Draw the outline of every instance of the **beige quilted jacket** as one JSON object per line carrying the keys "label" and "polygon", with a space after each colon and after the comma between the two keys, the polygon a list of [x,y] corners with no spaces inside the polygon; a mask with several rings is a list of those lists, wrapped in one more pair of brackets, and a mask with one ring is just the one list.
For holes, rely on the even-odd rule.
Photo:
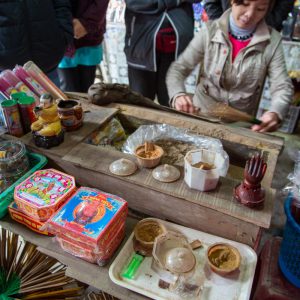
{"label": "beige quilted jacket", "polygon": [[237,56],[232,63],[232,49],[230,41],[228,37],[228,29],[229,15],[232,9],[228,9],[219,19],[204,26],[195,36],[183,53],[180,56],[177,61],[172,64],[167,75],[167,86],[170,98],[171,100],[179,93],[185,92],[184,81],[198,63],[200,66],[200,70],[198,82],[193,100],[194,105],[200,107],[203,112],[209,109],[209,106],[212,101],[222,101],[227,103],[231,106],[254,115],[258,105],[259,98],[266,74],[269,78],[270,82],[270,89],[272,100],[270,111],[278,113],[279,117],[282,119],[286,113],[293,94],[293,87],[290,79],[287,73],[280,34],[276,31],[268,27],[264,21],[259,24],[251,41]]}

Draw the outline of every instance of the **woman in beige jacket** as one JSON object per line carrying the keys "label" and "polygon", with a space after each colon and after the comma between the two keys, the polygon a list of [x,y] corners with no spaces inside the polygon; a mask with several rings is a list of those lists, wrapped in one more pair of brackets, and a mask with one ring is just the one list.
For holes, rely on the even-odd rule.
{"label": "woman in beige jacket", "polygon": [[[265,77],[269,77],[272,102],[269,111],[265,112],[261,118],[262,124],[253,126],[252,130],[262,132],[273,131],[278,128],[287,111],[293,95],[293,87],[287,73],[280,34],[266,25],[264,18],[273,0],[232,0],[232,9],[227,10],[218,20],[206,24],[194,38],[175,63],[171,65],[167,75],[167,84],[171,105],[178,110],[194,113],[200,109],[203,113],[209,110],[212,103],[216,101],[222,101],[235,108],[251,114],[255,114]],[[199,78],[194,97],[189,96],[185,90],[184,81],[197,64],[200,64]]]}

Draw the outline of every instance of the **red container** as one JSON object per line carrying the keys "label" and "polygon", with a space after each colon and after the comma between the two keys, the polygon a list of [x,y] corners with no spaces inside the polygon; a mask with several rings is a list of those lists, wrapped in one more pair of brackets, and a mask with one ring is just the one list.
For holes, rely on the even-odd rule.
{"label": "red container", "polygon": [[278,260],[280,247],[282,239],[278,237],[274,237],[266,242],[259,257],[259,264],[257,283],[253,288],[253,300],[293,300],[300,299],[300,290],[293,285],[289,283],[281,272],[278,265]]}
{"label": "red container", "polygon": [[124,237],[125,231],[125,221],[127,216],[128,208],[127,202],[120,197],[103,192],[96,189],[81,187],[69,200],[69,201],[56,212],[48,222],[50,232],[56,235],[59,242],[63,249],[72,254],[91,262],[103,265],[108,261]]}
{"label": "red container", "polygon": [[27,133],[31,131],[31,124],[37,120],[37,119],[34,113],[34,109],[36,105],[35,103],[35,99],[31,97],[26,96],[18,100],[18,103],[22,121],[23,125],[24,132]]}
{"label": "red container", "polygon": [[24,134],[19,111],[17,103],[15,100],[6,100],[1,103],[1,105],[9,134],[17,137],[21,137]]}

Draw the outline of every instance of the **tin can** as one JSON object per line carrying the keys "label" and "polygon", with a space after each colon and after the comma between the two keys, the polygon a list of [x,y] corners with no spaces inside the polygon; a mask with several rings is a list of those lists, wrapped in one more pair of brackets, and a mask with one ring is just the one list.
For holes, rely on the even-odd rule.
{"label": "tin can", "polygon": [[31,124],[36,121],[36,117],[34,113],[34,109],[36,105],[35,103],[35,99],[32,97],[28,97],[26,94],[25,96],[18,99],[18,103],[22,121],[24,132],[27,133],[31,131]]}
{"label": "tin can", "polygon": [[7,127],[9,134],[13,135],[14,136],[20,137],[24,134],[19,111],[17,101],[13,100],[6,100],[1,103],[1,105],[4,115]]}

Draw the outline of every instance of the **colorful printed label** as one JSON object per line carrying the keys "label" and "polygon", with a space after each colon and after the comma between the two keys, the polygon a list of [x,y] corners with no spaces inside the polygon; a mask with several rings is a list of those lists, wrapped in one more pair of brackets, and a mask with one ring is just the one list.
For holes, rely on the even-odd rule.
{"label": "colorful printed label", "polygon": [[26,80],[34,89],[40,96],[45,93],[47,92],[36,80],[30,77],[27,77]]}
{"label": "colorful printed label", "polygon": [[27,202],[31,203],[38,207],[49,206],[54,205],[66,197],[66,194],[75,187],[75,185],[73,177],[67,175],[54,170],[48,169],[50,170],[42,170],[35,173],[20,185],[16,189],[15,195],[19,200],[23,200]]}
{"label": "colorful printed label", "polygon": [[80,188],[69,200],[52,218],[50,222],[55,228],[61,227],[94,239],[98,239],[111,220],[115,218],[119,211],[127,206],[127,202],[119,197],[99,191],[100,190],[85,188]]}

